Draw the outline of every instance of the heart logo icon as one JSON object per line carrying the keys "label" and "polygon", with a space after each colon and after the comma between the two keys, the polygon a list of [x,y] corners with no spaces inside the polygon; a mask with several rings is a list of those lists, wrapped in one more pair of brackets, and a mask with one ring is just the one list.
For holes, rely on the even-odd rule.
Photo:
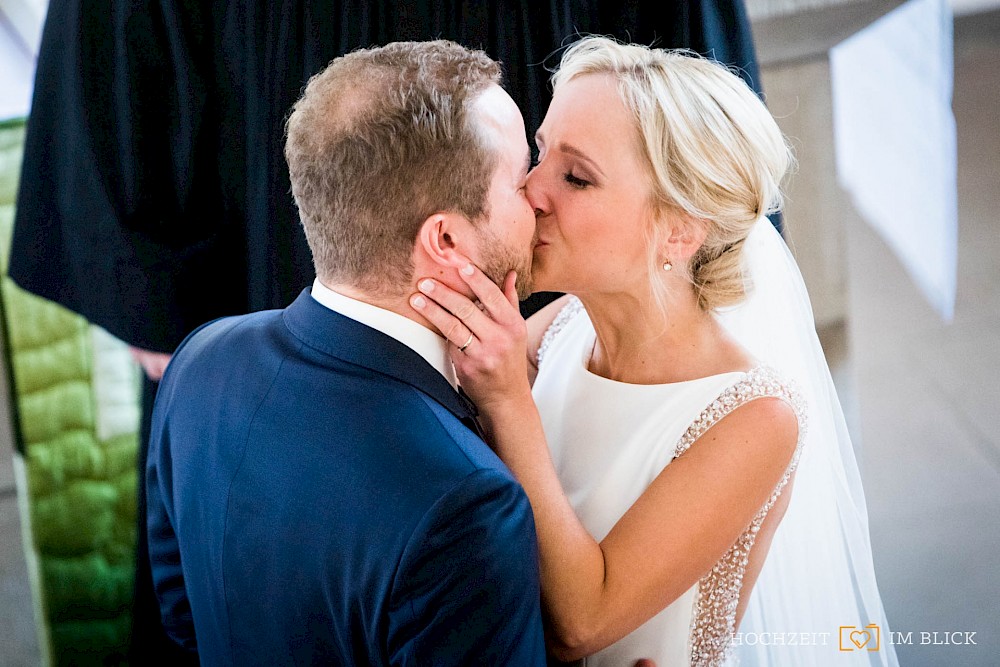
{"label": "heart logo icon", "polygon": [[871,634],[867,631],[856,630],[850,633],[850,639],[855,646],[859,649],[861,649],[871,641]]}

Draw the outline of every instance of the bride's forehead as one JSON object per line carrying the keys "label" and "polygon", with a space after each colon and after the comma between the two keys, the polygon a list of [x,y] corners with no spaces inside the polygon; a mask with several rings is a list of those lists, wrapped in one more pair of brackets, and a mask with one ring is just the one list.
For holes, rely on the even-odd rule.
{"label": "bride's forehead", "polygon": [[[617,80],[613,75],[605,73],[592,73],[588,74],[581,74],[561,83],[554,92],[553,104],[564,104],[572,101],[577,103],[588,100],[601,103],[614,103],[621,105],[620,95]],[[599,105],[586,105],[587,109],[599,112],[604,111]]]}
{"label": "bride's forehead", "polygon": [[543,130],[554,131],[564,126],[572,126],[604,133],[614,133],[632,126],[631,117],[626,109],[614,80],[610,75],[582,75],[564,83],[556,90],[542,126]]}

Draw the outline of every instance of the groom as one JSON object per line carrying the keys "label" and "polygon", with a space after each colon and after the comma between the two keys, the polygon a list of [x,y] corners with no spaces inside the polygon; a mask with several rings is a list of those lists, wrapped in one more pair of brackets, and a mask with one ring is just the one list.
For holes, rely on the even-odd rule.
{"label": "groom", "polygon": [[467,256],[499,283],[511,268],[528,277],[535,218],[522,190],[530,158],[521,114],[499,85],[500,67],[483,53],[439,41],[392,44],[339,57],[310,81],[287,123],[286,151],[294,195],[313,255],[318,280],[286,309],[218,320],[194,332],[178,350],[160,386],[154,414],[147,471],[150,559],[165,629],[174,640],[209,665],[284,664],[541,665],[544,658],[534,523],[525,493],[478,435],[474,407],[458,393],[446,341],[406,304],[416,276],[433,275],[458,289]]}

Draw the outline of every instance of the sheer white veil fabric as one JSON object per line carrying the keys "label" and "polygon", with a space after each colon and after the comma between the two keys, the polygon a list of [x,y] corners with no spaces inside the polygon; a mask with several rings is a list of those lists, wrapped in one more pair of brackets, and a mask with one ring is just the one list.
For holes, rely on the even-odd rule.
{"label": "sheer white veil fabric", "polygon": [[814,667],[833,665],[867,665],[898,666],[874,573],[865,499],[853,446],[827,363],[816,334],[812,308],[800,272],[784,241],[766,218],[759,219],[744,245],[744,268],[752,286],[745,302],[717,313],[719,321],[757,360],[796,382],[806,403],[807,430],[787,512],[778,528],[734,642],[733,661],[743,665]]}

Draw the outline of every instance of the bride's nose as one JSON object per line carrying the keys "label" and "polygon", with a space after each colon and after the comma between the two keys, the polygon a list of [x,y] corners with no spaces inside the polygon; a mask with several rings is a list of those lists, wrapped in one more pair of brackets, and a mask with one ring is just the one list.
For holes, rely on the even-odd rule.
{"label": "bride's nose", "polygon": [[548,213],[548,206],[538,168],[536,167],[527,175],[525,193],[529,203],[532,207],[537,218]]}

